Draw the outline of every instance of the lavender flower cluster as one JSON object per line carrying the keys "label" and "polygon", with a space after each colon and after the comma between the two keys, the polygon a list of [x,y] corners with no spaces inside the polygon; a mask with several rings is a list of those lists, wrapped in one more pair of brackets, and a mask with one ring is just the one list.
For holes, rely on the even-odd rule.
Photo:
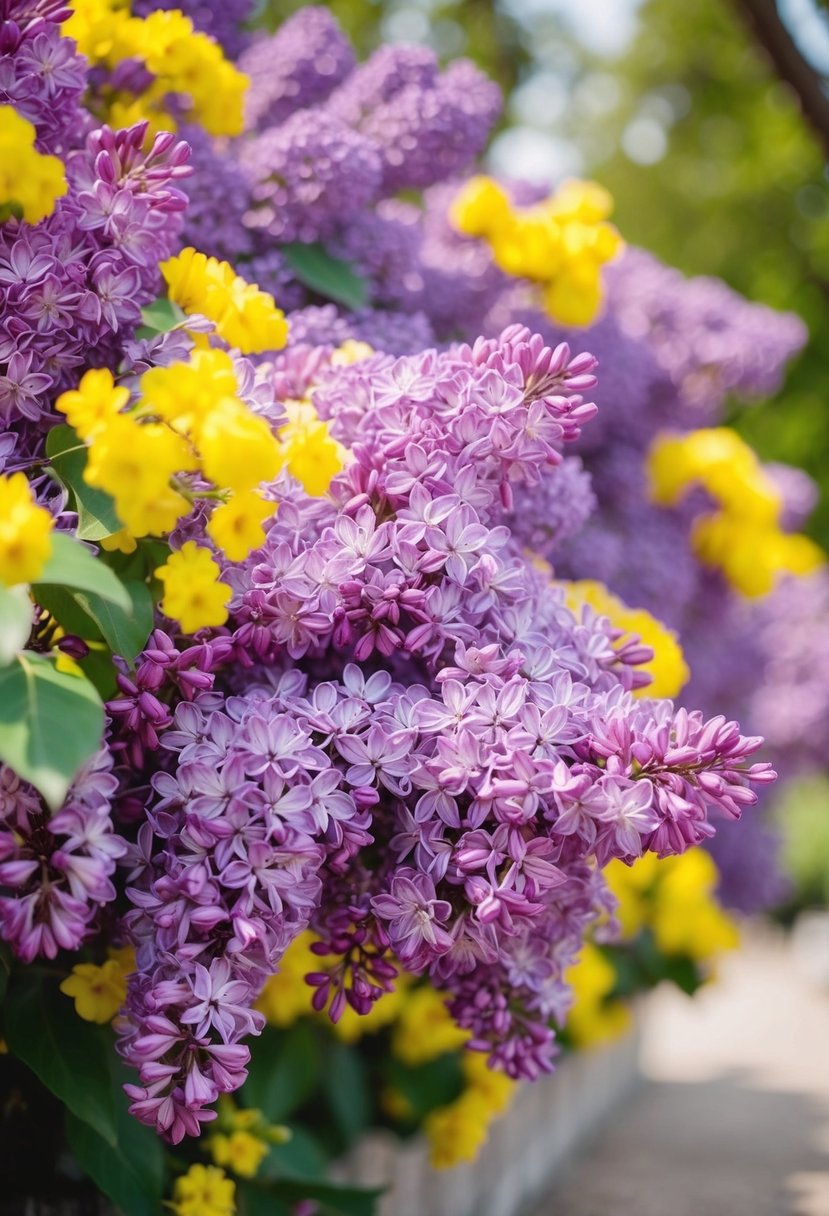
{"label": "lavender flower cluster", "polygon": [[0,420],[9,433],[18,434],[23,459],[51,417],[51,400],[93,362],[117,365],[125,343],[140,322],[140,309],[157,297],[160,280],[158,261],[176,248],[187,199],[176,184],[187,174],[188,146],[168,132],[157,135],[147,151],[145,122],[121,131],[97,128],[79,102],[86,83],[86,66],[71,40],[61,36],[60,25],[69,11],[54,0],[4,0],[2,37],[0,41],[0,102],[7,100],[35,125],[39,148],[63,156],[70,190],[58,201],[53,214],[34,227],[10,218],[0,228]]}
{"label": "lavender flower cluster", "polygon": [[[598,868],[612,858],[680,852],[710,835],[709,810],[736,818],[772,773],[750,759],[760,740],[741,736],[735,724],[631,696],[647,680],[636,668],[650,653],[588,610],[576,620],[546,576],[527,562],[505,522],[519,487],[561,474],[562,449],[596,413],[583,394],[595,385],[592,356],[554,348],[518,325],[490,341],[397,359],[381,354],[345,368],[297,346],[257,373],[273,394],[265,412],[281,418],[283,398],[304,390],[353,456],[324,499],[309,498],[284,472],[274,487],[281,504],[262,548],[225,572],[234,589],[231,628],[187,657],[158,635],[111,710],[120,722],[116,737],[142,739],[129,756],[136,786],[149,779],[153,797],[129,854],[127,931],[138,947],[120,1047],[140,1079],[129,1088],[134,1114],[174,1141],[197,1132],[218,1096],[241,1085],[249,1053],[243,1040],[262,1026],[252,1003],[292,937],[309,925],[320,938],[320,970],[309,976],[316,1006],[338,1017],[346,1003],[364,1014],[402,970],[431,976],[478,1048],[512,1076],[533,1077],[550,1066],[556,1048],[550,1021],[568,1006],[563,972],[577,954],[587,927],[610,905]],[[179,684],[187,670],[200,673],[194,687]]]}

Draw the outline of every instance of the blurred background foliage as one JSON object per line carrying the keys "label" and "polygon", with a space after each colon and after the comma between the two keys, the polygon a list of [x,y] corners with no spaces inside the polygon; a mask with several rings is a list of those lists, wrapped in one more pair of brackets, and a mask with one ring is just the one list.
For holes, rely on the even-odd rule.
{"label": "blurred background foliage", "polygon": [[[364,56],[382,41],[417,41],[431,44],[444,59],[467,54],[499,81],[507,99],[503,120],[490,155],[495,171],[547,182],[574,174],[595,177],[611,190],[616,200],[616,219],[625,237],[690,274],[715,274],[752,299],[801,314],[812,337],[777,400],[748,406],[735,403],[733,421],[765,458],[801,465],[820,483],[824,494],[810,530],[826,544],[829,537],[829,185],[824,148],[829,147],[829,129],[819,133],[804,117],[797,91],[779,76],[779,64],[758,35],[757,13],[776,24],[801,60],[796,69],[819,91],[829,66],[829,0],[600,0],[455,0],[330,0],[329,6]],[[265,23],[275,25],[300,5],[300,0],[266,0]]]}

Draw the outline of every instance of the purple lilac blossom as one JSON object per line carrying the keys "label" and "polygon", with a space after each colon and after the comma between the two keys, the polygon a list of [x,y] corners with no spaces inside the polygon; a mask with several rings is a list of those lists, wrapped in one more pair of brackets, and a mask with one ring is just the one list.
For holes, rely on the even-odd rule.
{"label": "purple lilac blossom", "polygon": [[349,75],[355,64],[354,52],[332,15],[325,8],[311,5],[303,7],[286,20],[273,35],[257,37],[239,57],[238,68],[250,78],[250,87],[246,100],[246,124],[249,130],[262,130],[279,125],[298,110],[319,104]]}
{"label": "purple lilac blossom", "polygon": [[355,69],[327,103],[329,110],[375,143],[382,155],[384,195],[408,188],[422,189],[466,169],[480,153],[501,109],[500,90],[467,60],[457,60],[441,73],[433,50],[418,46],[383,46],[368,61]]}
{"label": "purple lilac blossom", "polygon": [[345,222],[377,197],[381,182],[381,160],[374,143],[324,110],[298,111],[284,123],[242,143],[238,162],[248,184],[252,202],[246,221],[252,229],[282,243],[297,241],[313,242],[331,235],[339,223]]}
{"label": "purple lilac blossom", "polygon": [[112,772],[112,756],[102,748],[76,778],[61,809],[51,815],[34,788],[18,779],[8,766],[0,766],[0,929],[19,959],[29,963],[37,957],[55,958],[59,950],[76,950],[91,936],[99,909],[115,899],[116,891],[112,881],[118,859],[127,851],[124,841],[112,830],[111,807],[119,783]]}
{"label": "purple lilac blossom", "polygon": [[710,836],[709,811],[735,819],[773,774],[750,760],[760,740],[741,736],[735,723],[631,696],[647,680],[637,668],[651,653],[588,608],[575,618],[548,577],[531,565],[505,523],[519,488],[560,474],[563,447],[593,418],[594,360],[512,326],[496,339],[396,359],[382,353],[346,367],[298,345],[245,381],[265,416],[280,424],[284,397],[306,393],[352,456],[324,499],[309,498],[284,471],[271,490],[281,502],[261,549],[242,562],[223,564],[234,594],[229,625],[213,638],[184,648],[158,630],[110,705],[115,753],[153,787],[148,808],[129,856],[127,931],[137,947],[138,970],[130,982],[120,1049],[139,1076],[128,1088],[135,1115],[174,1141],[198,1132],[218,1097],[242,1084],[249,1053],[244,1040],[262,1027],[251,1005],[288,943],[307,925],[319,936],[320,971],[310,974],[314,1007],[338,1017],[346,1003],[364,1014],[401,968],[432,977],[476,1047],[512,1076],[533,1077],[551,1066],[556,1047],[549,1019],[563,1016],[569,998],[563,974],[608,898],[597,868],[612,858],[680,852]]}

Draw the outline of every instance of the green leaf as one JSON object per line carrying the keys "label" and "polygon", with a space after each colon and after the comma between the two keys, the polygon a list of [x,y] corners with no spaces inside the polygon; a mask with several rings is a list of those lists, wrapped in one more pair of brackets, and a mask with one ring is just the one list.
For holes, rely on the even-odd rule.
{"label": "green leaf", "polygon": [[82,540],[95,541],[120,530],[122,525],[116,513],[112,497],[104,491],[90,486],[85,481],[83,476],[88,456],[87,449],[75,431],[67,425],[60,425],[49,431],[46,440],[46,450],[51,459],[51,468],[73,497],[78,516],[77,537]]}
{"label": "green leaf", "polygon": [[288,1031],[279,1031],[267,1026],[261,1036],[251,1044],[252,1056],[244,1091],[246,1104],[261,1110],[271,1122],[280,1122],[311,1095],[319,1079],[321,1060],[313,1030],[309,1023],[300,1021]]}
{"label": "green leaf", "polygon": [[91,554],[84,546],[65,534],[52,533],[52,553],[40,577],[32,585],[36,587],[43,585],[56,585],[91,592],[117,605],[126,612],[132,611],[130,597],[119,579],[105,563]]}
{"label": "green leaf", "polygon": [[363,308],[369,301],[368,284],[347,262],[330,255],[320,244],[291,243],[282,247],[281,252],[297,279],[315,292],[351,309]]}
{"label": "green leaf", "polygon": [[[324,1216],[374,1216],[378,1199],[383,1193],[383,1188],[364,1188],[309,1179],[282,1179],[271,1182],[247,1183],[246,1192],[260,1191],[280,1199],[296,1202],[305,1199],[317,1200]],[[251,1211],[266,1212],[264,1206],[252,1205]]]}
{"label": "green leaf", "polygon": [[66,630],[88,641],[102,638],[113,652],[130,661],[141,651],[151,631],[153,622],[153,602],[148,586],[136,580],[129,580],[122,583],[131,603],[131,611],[125,612],[117,605],[92,593],[55,587],[41,588],[38,592],[38,600]]}
{"label": "green leaf", "polygon": [[27,587],[22,585],[13,587],[0,587],[0,666],[9,664],[27,643],[31,631],[33,619],[33,608]]}
{"label": "green leaf", "polygon": [[169,331],[182,321],[185,316],[184,312],[166,296],[162,296],[141,310],[143,328],[150,331],[152,335]]}
{"label": "green leaf", "polygon": [[330,1044],[321,1079],[322,1088],[335,1125],[345,1148],[349,1147],[370,1124],[372,1110],[371,1092],[365,1064],[361,1055],[352,1047],[344,1043],[334,1041]]}
{"label": "green leaf", "polygon": [[61,804],[72,781],[83,764],[100,745],[104,723],[103,707],[95,690],[86,678],[59,673],[45,657],[29,652],[22,652],[10,666],[0,669],[0,759],[9,765],[20,777],[31,782],[41,793],[53,810]]}
{"label": "green leaf", "polygon": [[162,1143],[156,1134],[129,1114],[128,1100],[121,1086],[128,1076],[113,1052],[109,1051],[110,1085],[115,1115],[116,1144],[111,1144],[86,1122],[67,1111],[66,1128],[69,1145],[78,1164],[90,1177],[100,1190],[128,1216],[159,1216],[164,1186],[164,1155]]}
{"label": "green leaf", "polygon": [[305,1128],[292,1123],[290,1128],[291,1137],[286,1143],[272,1145],[260,1168],[260,1177],[268,1178],[299,1177],[325,1177],[329,1156],[314,1136]]}
{"label": "green leaf", "polygon": [[114,1051],[111,1031],[83,1020],[75,1013],[71,1000],[61,993],[56,983],[30,970],[17,976],[9,991],[5,1004],[4,1033],[9,1049],[31,1069],[45,1086],[80,1120],[90,1125],[106,1143],[113,1147],[117,1144],[116,1119],[107,1057]]}

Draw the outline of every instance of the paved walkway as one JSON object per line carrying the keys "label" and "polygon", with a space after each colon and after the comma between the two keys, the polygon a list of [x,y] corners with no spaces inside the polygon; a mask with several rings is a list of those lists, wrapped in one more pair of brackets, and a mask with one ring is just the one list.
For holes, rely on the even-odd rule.
{"label": "paved walkway", "polygon": [[645,1036],[645,1085],[611,1121],[598,1141],[564,1178],[535,1216],[829,1216],[829,989],[820,990],[800,973],[790,953],[775,937],[753,938],[721,967],[720,983],[698,994],[693,1003],[674,990],[658,994],[649,1013]]}

